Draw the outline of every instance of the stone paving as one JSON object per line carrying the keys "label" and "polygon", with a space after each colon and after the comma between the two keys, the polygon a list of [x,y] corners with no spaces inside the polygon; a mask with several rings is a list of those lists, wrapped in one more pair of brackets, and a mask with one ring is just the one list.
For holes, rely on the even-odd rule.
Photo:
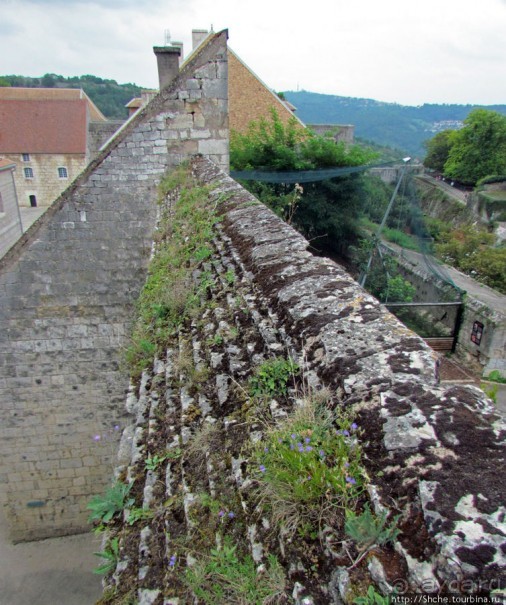
{"label": "stone paving", "polygon": [[92,553],[100,549],[100,541],[91,533],[51,539],[36,542],[13,544],[8,541],[6,525],[0,517],[0,605],[90,605],[100,598],[102,592],[101,577],[91,572],[100,560]]}

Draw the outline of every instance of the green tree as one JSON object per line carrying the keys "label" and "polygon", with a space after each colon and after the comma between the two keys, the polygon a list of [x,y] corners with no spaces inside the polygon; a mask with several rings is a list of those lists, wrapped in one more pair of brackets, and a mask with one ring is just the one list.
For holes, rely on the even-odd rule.
{"label": "green tree", "polygon": [[482,229],[478,229],[474,226],[469,225],[458,229],[444,231],[440,233],[438,242],[435,247],[438,255],[443,261],[457,268],[481,282],[501,292],[506,294],[506,246],[494,247],[495,241],[495,236]]}
{"label": "green tree", "polygon": [[[341,249],[356,237],[359,218],[366,200],[363,190],[363,178],[356,174],[349,176],[299,185],[261,183],[247,180],[244,185],[279,215],[290,222],[310,239],[319,238],[318,245]],[[270,120],[263,119],[252,123],[246,133],[231,133],[231,167],[236,170],[261,169],[269,171],[297,171],[333,167],[356,166],[366,164],[377,156],[374,152],[359,146],[347,146],[343,143],[336,143],[332,137],[319,136],[301,127],[294,118],[285,125],[282,121],[273,109]]]}
{"label": "green tree", "polygon": [[464,122],[466,126],[451,137],[452,143],[448,158],[444,167],[445,175],[460,182],[473,185],[480,179],[489,175],[506,173],[506,117],[496,112],[483,109],[476,109],[471,112]]}
{"label": "green tree", "polygon": [[425,142],[424,145],[427,150],[427,154],[423,162],[426,167],[443,173],[445,164],[447,162],[452,145],[453,137],[456,131],[450,130],[446,130],[437,134],[431,139]]}
{"label": "green tree", "polygon": [[42,77],[41,81],[42,87],[47,88],[53,88],[55,85],[55,78],[54,74],[51,74],[47,73]]}

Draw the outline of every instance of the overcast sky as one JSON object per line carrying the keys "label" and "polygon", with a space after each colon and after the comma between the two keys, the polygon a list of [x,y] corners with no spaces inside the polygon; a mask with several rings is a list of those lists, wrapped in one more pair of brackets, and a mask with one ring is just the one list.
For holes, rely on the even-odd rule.
{"label": "overcast sky", "polygon": [[229,28],[229,45],[268,86],[278,91],[304,89],[309,91],[417,105],[427,102],[439,103],[506,104],[506,0],[315,0],[306,2],[293,0],[74,0],[0,0],[0,73],[33,76],[54,73],[66,76],[89,74],[148,87],[157,87],[156,61],[151,46],[164,44],[164,30],[169,29],[172,39],[184,42],[185,54],[191,50],[191,28],[212,28],[216,31]]}

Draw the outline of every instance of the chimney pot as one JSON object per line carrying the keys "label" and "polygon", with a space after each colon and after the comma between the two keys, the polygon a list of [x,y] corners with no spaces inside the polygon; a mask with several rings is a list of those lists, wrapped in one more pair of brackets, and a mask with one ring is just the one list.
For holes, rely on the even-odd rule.
{"label": "chimney pot", "polygon": [[180,48],[181,53],[180,54],[179,61],[179,65],[181,65],[184,59],[183,44],[183,42],[177,41],[172,41],[172,43],[171,43],[173,47]]}
{"label": "chimney pot", "polygon": [[192,32],[192,50],[195,50],[205,39],[208,35],[209,34],[208,30],[204,29],[193,29]]}

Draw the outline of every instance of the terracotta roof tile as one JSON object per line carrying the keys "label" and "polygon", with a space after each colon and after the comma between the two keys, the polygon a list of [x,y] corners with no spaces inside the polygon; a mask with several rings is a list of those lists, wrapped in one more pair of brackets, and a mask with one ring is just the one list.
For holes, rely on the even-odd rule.
{"label": "terracotta roof tile", "polygon": [[87,110],[88,106],[86,100],[4,100],[0,99],[0,153],[86,153],[87,119]]}
{"label": "terracotta roof tile", "polygon": [[106,121],[105,117],[102,113],[91,100],[82,89],[66,88],[34,88],[12,87],[0,87],[0,100],[45,100],[49,101],[64,100],[84,100],[88,102],[90,113],[90,119],[93,121]]}

